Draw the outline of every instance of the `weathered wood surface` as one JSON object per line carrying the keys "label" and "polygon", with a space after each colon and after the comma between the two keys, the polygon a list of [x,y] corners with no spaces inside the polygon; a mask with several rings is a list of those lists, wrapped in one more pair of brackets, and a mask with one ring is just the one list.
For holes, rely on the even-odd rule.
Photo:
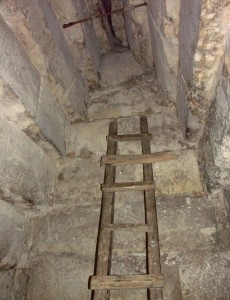
{"label": "weathered wood surface", "polygon": [[[155,194],[153,190],[144,192],[145,198],[145,205],[146,223],[151,226],[153,226],[153,231],[148,233],[147,234],[147,274],[160,274],[161,272],[160,250],[159,243],[158,227],[156,205]],[[153,175],[152,164],[147,163],[143,165],[143,180],[152,181],[153,179]],[[149,291],[149,300],[156,300],[163,299],[163,293],[162,289],[154,289],[150,288]],[[148,133],[148,126],[146,117],[141,117],[140,120],[141,133]],[[147,154],[151,153],[150,142],[148,141],[142,141],[142,153]]]}
{"label": "weathered wood surface", "polygon": [[116,224],[111,224],[109,225],[105,228],[102,230],[119,231],[123,231],[146,232],[151,232],[153,231],[153,227],[152,225],[144,224],[126,223],[114,223]]}
{"label": "weathered wood surface", "polygon": [[110,185],[106,184],[102,184],[101,187],[102,191],[106,192],[110,192],[127,191],[137,191],[150,190],[155,189],[155,185],[154,181],[142,181],[138,182],[129,182],[115,183]]}
{"label": "weathered wood surface", "polygon": [[[163,162],[173,160],[178,158],[178,155],[175,154],[169,151],[165,151],[165,152],[150,153],[134,155],[108,155],[102,156],[101,165],[104,166],[104,165],[111,166],[125,165],[136,164],[146,164],[150,163]],[[141,141],[144,142],[150,142],[148,141]]]}
{"label": "weathered wood surface", "polygon": [[[156,203],[154,190],[155,186],[153,178],[152,163],[162,161],[166,161],[176,159],[177,155],[171,152],[161,152],[151,154],[150,145],[150,135],[148,131],[147,117],[140,117],[141,134],[127,135],[121,136],[117,135],[117,124],[115,121],[110,123],[108,142],[107,155],[102,157],[101,165],[105,165],[105,179],[102,188],[103,192],[102,201],[100,226],[98,240],[97,255],[95,271],[96,276],[90,277],[90,287],[93,291],[93,300],[106,300],[110,299],[110,290],[115,289],[125,289],[144,288],[148,289],[148,300],[159,300],[163,299],[163,276],[161,272],[159,241],[157,221]],[[114,231],[137,231],[146,233],[147,241],[147,275],[131,275],[111,276],[110,272],[112,240]],[[144,190],[145,202],[145,224],[114,223],[114,203],[115,191],[124,191],[126,190]],[[115,165],[126,165],[128,164],[143,164],[143,181],[137,182],[131,182],[115,183]],[[117,141],[123,141],[126,137],[129,140],[140,140],[142,147],[142,155],[116,155]]]}
{"label": "weathered wood surface", "polygon": [[[98,276],[106,276],[110,273],[111,261],[111,252],[113,232],[109,231],[106,232],[101,230],[103,228],[112,223],[113,223],[114,207],[114,201],[115,193],[103,193],[102,198],[101,212],[101,216],[99,228],[99,232],[97,249],[95,274]],[[105,170],[105,174],[104,183],[107,185],[112,185],[115,181],[115,171],[116,171],[115,167],[106,166]],[[109,291],[105,290],[101,290],[97,291],[94,291],[93,296],[93,300],[107,300],[108,298]],[[108,155],[112,155],[116,154],[117,146],[117,142],[108,142],[107,153]],[[114,121],[110,123],[109,131],[109,135],[117,135],[117,123],[118,122]]]}
{"label": "weathered wood surface", "polygon": [[90,282],[90,289],[94,290],[101,289],[111,289],[109,290],[116,289],[140,289],[155,288],[155,287],[159,288],[163,287],[163,275],[159,274],[160,275],[129,275],[107,276],[92,276]]}
{"label": "weathered wood surface", "polygon": [[115,141],[119,142],[126,141],[134,141],[147,140],[151,140],[152,138],[152,134],[131,134],[127,135],[119,135],[107,136],[107,141]]}

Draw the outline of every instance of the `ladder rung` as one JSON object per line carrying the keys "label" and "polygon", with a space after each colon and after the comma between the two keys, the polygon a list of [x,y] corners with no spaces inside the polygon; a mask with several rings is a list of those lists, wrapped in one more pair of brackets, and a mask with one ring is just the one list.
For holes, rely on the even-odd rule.
{"label": "ladder rung", "polygon": [[153,230],[153,226],[151,225],[145,224],[141,224],[123,223],[114,223],[116,224],[111,224],[107,225],[104,229],[106,230],[113,231],[128,231],[145,232],[152,232]]}
{"label": "ladder rung", "polygon": [[161,274],[157,275],[128,275],[106,276],[91,276],[89,285],[91,290],[102,290],[123,289],[136,289],[157,288],[162,288],[163,286],[163,276],[164,275]]}
{"label": "ladder rung", "polygon": [[110,192],[127,191],[133,191],[137,190],[141,191],[145,190],[151,190],[155,189],[155,185],[154,181],[141,181],[139,182],[130,182],[114,183],[110,185],[106,184],[102,184],[101,187],[102,191],[105,192]]}
{"label": "ladder rung", "polygon": [[148,134],[137,134],[121,135],[111,135],[107,136],[107,141],[115,141],[119,142],[126,141],[136,141],[147,140],[151,140],[152,138],[152,134],[146,133]]}
{"label": "ladder rung", "polygon": [[173,160],[179,157],[175,154],[169,151],[164,151],[166,152],[161,152],[149,154],[145,154],[141,155],[142,154],[136,155],[106,155],[102,156],[101,165],[113,166],[120,165],[141,164],[153,163],[166,161]]}

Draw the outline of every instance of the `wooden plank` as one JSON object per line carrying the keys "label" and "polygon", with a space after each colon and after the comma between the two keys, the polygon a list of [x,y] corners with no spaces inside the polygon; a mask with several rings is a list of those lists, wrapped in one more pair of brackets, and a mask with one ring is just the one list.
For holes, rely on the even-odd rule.
{"label": "wooden plank", "polygon": [[[152,274],[157,274],[161,273],[160,250],[159,243],[159,239],[157,217],[156,205],[155,194],[153,190],[144,192],[145,198],[145,213],[146,223],[151,226],[153,226],[153,231],[148,233],[147,234],[147,273]],[[152,164],[147,163],[143,165],[143,180],[149,181],[153,180],[153,175]],[[163,293],[162,289],[156,288],[157,289],[150,288],[148,292],[150,300],[156,300],[163,299]],[[148,133],[148,126],[146,117],[140,117],[140,125],[141,133]],[[150,142],[148,141],[142,141],[142,154],[151,154]]]}
{"label": "wooden plank", "polygon": [[[102,197],[101,212],[101,217],[99,227],[98,242],[97,246],[96,261],[95,274],[98,276],[105,276],[110,273],[111,263],[111,259],[112,251],[111,253],[112,244],[113,232],[108,231],[106,232],[101,230],[113,222],[114,208],[114,201],[115,193],[103,193]],[[105,174],[104,183],[107,185],[112,185],[115,181],[115,174],[116,168],[109,166],[105,168]],[[105,290],[94,291],[92,295],[92,300],[105,300],[109,299],[109,291]],[[112,155],[116,154],[117,146],[117,142],[108,142],[107,153],[108,155]],[[110,123],[109,130],[109,135],[117,135],[117,123],[118,122],[114,121]]]}
{"label": "wooden plank", "polygon": [[[178,155],[175,154],[169,151],[164,151],[166,152],[161,152],[149,154],[127,155],[108,155],[102,156],[101,165],[101,166],[105,165],[110,166],[124,165],[137,164],[143,164],[170,161],[178,158]],[[144,142],[150,142],[148,141],[141,141]]]}
{"label": "wooden plank", "polygon": [[151,232],[153,229],[152,225],[145,224],[141,224],[125,223],[117,223],[115,224],[111,224],[107,226],[104,230],[117,231],[124,231],[141,232]]}
{"label": "wooden plank", "polygon": [[157,275],[129,275],[107,276],[92,276],[90,280],[90,289],[94,290],[101,289],[111,290],[114,289],[143,289],[152,288],[156,287],[159,288],[163,286],[163,276],[164,275],[161,274]]}
{"label": "wooden plank", "polygon": [[110,185],[106,184],[102,184],[101,187],[102,191],[106,192],[110,192],[127,191],[139,191],[150,190],[155,189],[155,185],[154,181],[142,181],[138,182],[130,182],[114,183]]}
{"label": "wooden plank", "polygon": [[119,142],[126,141],[134,141],[147,140],[151,140],[152,138],[152,134],[131,134],[127,135],[119,135],[107,136],[107,141],[115,141]]}

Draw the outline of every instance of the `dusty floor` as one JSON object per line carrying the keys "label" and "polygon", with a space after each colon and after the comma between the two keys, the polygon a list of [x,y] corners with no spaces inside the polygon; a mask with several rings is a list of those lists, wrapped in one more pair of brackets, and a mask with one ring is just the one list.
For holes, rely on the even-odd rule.
{"label": "dusty floor", "polygon": [[[195,120],[191,120],[193,136],[186,143],[181,136],[175,106],[163,96],[159,96],[157,84],[153,74],[142,69],[134,62],[130,64],[131,57],[126,53],[123,60],[121,53],[116,58],[117,79],[116,73],[108,71],[106,63],[101,67],[101,88],[92,94],[88,108],[87,121],[71,126],[68,131],[67,150],[69,157],[60,160],[60,173],[56,191],[56,202],[50,212],[44,211],[43,218],[40,211],[33,225],[38,233],[33,249],[34,256],[28,284],[28,297],[32,300],[89,300],[91,294],[88,288],[88,277],[93,274],[101,196],[100,185],[103,181],[104,170],[100,165],[100,158],[106,151],[107,146],[106,137],[111,119],[118,119],[119,133],[139,133],[139,115],[148,116],[149,131],[154,135],[151,144],[151,151],[175,150],[179,157],[174,161],[154,164],[153,169],[156,182],[157,205],[162,265],[165,277],[164,300],[199,300],[230,299],[230,246],[224,242],[222,221],[219,217],[221,209],[213,199],[204,196],[196,156],[196,135],[201,125]],[[145,273],[145,237],[139,233],[128,234],[124,232],[115,235],[112,270],[113,274],[122,273]],[[143,222],[144,210],[142,192],[136,193],[117,193],[115,212],[115,222]],[[117,167],[117,181],[142,180],[142,166]],[[146,299],[146,291],[134,291],[112,292],[111,300],[139,300]],[[140,142],[119,144],[119,153],[124,154],[128,153],[133,154],[141,153]],[[116,85],[108,87],[110,80]],[[111,62],[112,56],[107,59]]]}

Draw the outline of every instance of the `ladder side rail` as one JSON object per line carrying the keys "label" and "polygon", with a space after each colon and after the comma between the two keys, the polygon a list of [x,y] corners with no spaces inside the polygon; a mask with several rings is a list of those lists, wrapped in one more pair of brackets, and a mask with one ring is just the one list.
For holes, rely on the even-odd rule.
{"label": "ladder side rail", "polygon": [[[96,260],[95,274],[98,276],[105,276],[109,275],[111,266],[112,244],[113,232],[102,230],[112,223],[113,223],[115,192],[103,192],[102,195],[101,213],[99,229],[98,238],[98,243],[97,247]],[[111,185],[115,183],[115,179],[116,167],[112,166],[105,166],[105,173],[104,184]],[[92,292],[92,300],[105,300],[109,299],[110,290],[96,290]],[[112,155],[116,154],[117,148],[117,142],[113,141],[109,141],[107,149],[107,155]],[[109,131],[109,135],[117,135],[117,121],[110,122]]]}
{"label": "ladder side rail", "polygon": [[[154,190],[144,191],[145,201],[145,205],[146,223],[153,226],[153,231],[146,233],[147,239],[147,268],[148,274],[160,274],[161,272],[160,252],[159,241],[158,227],[157,218],[156,203],[155,194]],[[149,294],[149,300],[158,300],[163,299],[163,292],[161,288],[151,288],[148,290]],[[153,175],[152,164],[143,164],[143,180],[149,181],[153,181]],[[148,125],[146,117],[140,117],[140,128],[142,134],[148,134]],[[143,154],[151,154],[150,141],[141,141]]]}

